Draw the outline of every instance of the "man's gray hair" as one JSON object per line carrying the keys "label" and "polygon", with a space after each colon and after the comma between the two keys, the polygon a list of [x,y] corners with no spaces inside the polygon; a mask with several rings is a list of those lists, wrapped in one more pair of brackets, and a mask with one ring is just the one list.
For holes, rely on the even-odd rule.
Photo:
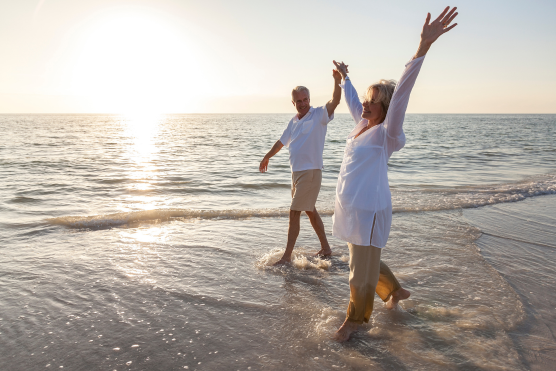
{"label": "man's gray hair", "polygon": [[309,98],[310,98],[310,94],[309,89],[303,86],[297,86],[292,90],[291,94],[293,103],[294,102],[295,102],[294,94],[297,93],[306,92]]}

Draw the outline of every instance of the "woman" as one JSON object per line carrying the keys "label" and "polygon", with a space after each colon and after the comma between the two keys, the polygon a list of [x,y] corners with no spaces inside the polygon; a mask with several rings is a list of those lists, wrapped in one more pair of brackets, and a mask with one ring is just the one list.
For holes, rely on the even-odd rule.
{"label": "woman", "polygon": [[393,152],[401,150],[405,144],[405,137],[402,126],[410,94],[417,77],[426,53],[439,36],[454,28],[457,24],[448,26],[457,15],[454,8],[447,7],[436,20],[430,23],[431,15],[428,14],[421,35],[420,44],[416,54],[407,65],[398,84],[391,80],[383,80],[369,87],[362,105],[348,76],[347,64],[334,62],[344,81],[342,86],[351,115],[357,124],[353,131],[349,134],[337,185],[335,211],[333,218],[333,235],[348,242],[350,253],[350,301],[348,306],[346,320],[336,333],[335,338],[339,341],[346,341],[359,325],[369,321],[373,307],[375,290],[379,279],[381,250],[386,244],[389,235],[392,218],[391,194],[389,188],[387,176],[387,162]]}

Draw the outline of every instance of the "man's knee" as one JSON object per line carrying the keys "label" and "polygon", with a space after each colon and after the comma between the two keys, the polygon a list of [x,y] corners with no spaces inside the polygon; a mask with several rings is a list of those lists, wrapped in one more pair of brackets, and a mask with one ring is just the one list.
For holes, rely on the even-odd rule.
{"label": "man's knee", "polygon": [[302,211],[294,210],[290,210],[290,219],[295,218],[300,218],[301,212]]}
{"label": "man's knee", "polygon": [[316,212],[316,208],[312,208],[314,209],[311,211],[305,211],[309,218],[312,218],[318,215],[317,210]]}

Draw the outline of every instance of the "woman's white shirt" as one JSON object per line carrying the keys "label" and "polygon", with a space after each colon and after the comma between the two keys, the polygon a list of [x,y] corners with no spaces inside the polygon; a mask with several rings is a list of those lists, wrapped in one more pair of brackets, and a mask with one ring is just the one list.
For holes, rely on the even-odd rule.
{"label": "woman's white shirt", "polygon": [[[393,152],[402,149],[405,144],[405,135],[403,131],[403,123],[411,91],[414,85],[425,56],[407,62],[404,71],[396,87],[384,122],[371,128],[356,138],[355,137],[368,123],[366,119],[361,119],[363,108],[356,91],[348,77],[341,86],[351,115],[357,124],[348,137],[336,190],[335,211],[333,217],[333,235],[345,241],[362,246],[373,246],[381,248],[385,246],[389,236],[392,218],[391,196],[387,175],[387,162]],[[374,220],[374,228],[371,242],[371,232]]]}

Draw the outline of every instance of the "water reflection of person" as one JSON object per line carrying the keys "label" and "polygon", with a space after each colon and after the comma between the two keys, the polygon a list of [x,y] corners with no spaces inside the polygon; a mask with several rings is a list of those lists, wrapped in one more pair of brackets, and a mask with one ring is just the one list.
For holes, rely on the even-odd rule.
{"label": "water reflection of person", "polygon": [[[363,104],[359,100],[357,93],[348,76],[348,66],[343,63],[334,62],[343,79],[342,86],[350,113],[357,125],[349,135],[337,185],[335,209],[333,220],[333,235],[347,242],[350,253],[350,300],[345,321],[336,333],[335,338],[339,341],[346,341],[361,323],[369,321],[373,308],[375,291],[383,285],[379,281],[381,266],[381,250],[386,244],[389,235],[392,218],[392,206],[387,174],[387,162],[393,152],[401,150],[405,144],[405,135],[403,131],[403,123],[411,91],[417,78],[425,56],[432,44],[443,34],[454,28],[457,24],[449,26],[458,13],[448,7],[433,22],[429,12],[422,30],[420,43],[417,52],[405,69],[398,83],[391,80],[382,80],[368,87]],[[399,300],[409,296],[409,292],[401,288]]]}

